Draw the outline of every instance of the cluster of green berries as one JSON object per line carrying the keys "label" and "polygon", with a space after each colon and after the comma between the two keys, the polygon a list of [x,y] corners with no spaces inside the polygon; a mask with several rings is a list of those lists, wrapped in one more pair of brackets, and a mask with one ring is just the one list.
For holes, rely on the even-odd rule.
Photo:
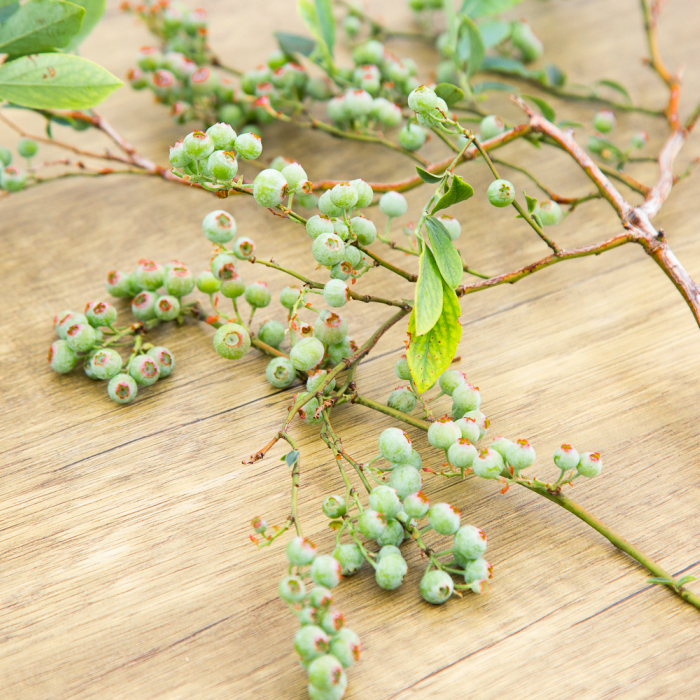
{"label": "cluster of green berries", "polygon": [[596,113],[593,118],[593,126],[597,133],[589,137],[587,145],[589,151],[597,155],[604,160],[622,163],[627,159],[631,151],[642,149],[647,143],[649,139],[648,134],[642,130],[632,135],[629,145],[626,149],[619,147],[611,141],[608,135],[613,131],[616,125],[616,118],[612,111],[604,109]]}
{"label": "cluster of green berries", "polygon": [[[12,165],[13,157],[12,153],[7,147],[0,147],[0,189],[10,192],[17,192],[23,190],[27,183],[27,172],[17,165]],[[19,156],[27,160],[27,164],[31,165],[31,160],[36,154],[38,150],[38,143],[31,138],[21,137],[17,144],[17,151]]]}
{"label": "cluster of green berries", "polygon": [[74,369],[80,360],[86,375],[92,379],[108,382],[107,389],[110,399],[120,404],[131,402],[137,395],[139,387],[149,386],[171,374],[175,365],[174,354],[164,346],[143,345],[139,352],[132,352],[126,362],[114,347],[109,346],[125,334],[114,326],[117,316],[116,308],[107,302],[93,301],[87,304],[83,314],[65,310],[54,318],[54,328],[60,339],[50,345],[48,356],[49,366],[58,373],[65,374]]}
{"label": "cluster of green berries", "polygon": [[[329,555],[318,554],[315,545],[306,538],[298,536],[290,540],[285,550],[291,573],[279,581],[278,590],[279,595],[299,621],[300,626],[294,637],[294,645],[302,666],[308,674],[308,693],[311,700],[339,700],[344,696],[347,683],[346,670],[360,659],[361,643],[358,635],[346,626],[343,614],[333,606],[333,590],[342,579],[341,566],[337,559]],[[264,533],[264,524],[254,522],[255,531]]]}

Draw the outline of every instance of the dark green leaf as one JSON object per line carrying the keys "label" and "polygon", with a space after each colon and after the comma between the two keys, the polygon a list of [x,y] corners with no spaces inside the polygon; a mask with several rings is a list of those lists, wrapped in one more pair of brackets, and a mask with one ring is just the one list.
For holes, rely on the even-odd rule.
{"label": "dark green leaf", "polygon": [[308,57],[313,52],[316,47],[316,42],[310,38],[298,35],[281,32],[276,32],[274,35],[282,51],[287,55],[300,54]]}
{"label": "dark green leaf", "polygon": [[19,8],[0,28],[0,53],[18,56],[42,52],[54,48],[67,46],[71,38],[78,33],[85,10],[77,5],[71,3],[54,0],[31,0]]}
{"label": "dark green leaf", "polygon": [[493,81],[483,81],[472,86],[474,94],[479,94],[492,91],[499,91],[517,94],[519,91],[517,87],[506,83]]}
{"label": "dark green leaf", "polygon": [[427,334],[418,335],[416,331],[416,312],[415,307],[411,314],[408,325],[409,343],[407,351],[407,357],[409,368],[417,390],[421,393],[432,387],[441,374],[448,368],[454,357],[462,334],[462,329],[459,319],[461,311],[459,302],[454,291],[443,281],[443,305],[442,312],[433,328]]}
{"label": "dark green leaf", "polygon": [[438,219],[431,216],[426,219],[426,228],[427,240],[443,279],[451,289],[456,288],[461,282],[463,275],[463,265],[459,254],[455,248],[450,236],[445,227]]}
{"label": "dark green leaf", "polygon": [[321,35],[328,48],[329,53],[332,57],[335,43],[336,33],[335,19],[333,15],[332,8],[330,0],[315,0],[316,14],[318,19]]}
{"label": "dark green leaf", "polygon": [[288,466],[291,468],[297,463],[300,454],[298,450],[292,450],[283,457]]}
{"label": "dark green leaf", "polygon": [[478,27],[481,34],[481,39],[484,43],[484,48],[489,50],[492,46],[496,46],[507,39],[510,35],[512,24],[501,19],[497,19],[486,22],[479,22]]}
{"label": "dark green leaf", "polygon": [[448,83],[440,83],[435,88],[436,94],[445,101],[449,108],[463,99],[465,95],[464,91],[452,84]]}
{"label": "dark green leaf", "polygon": [[457,54],[462,61],[467,63],[466,73],[467,79],[479,69],[485,57],[485,47],[478,28],[471,18],[462,15],[457,46]]}
{"label": "dark green leaf", "polygon": [[673,587],[675,585],[673,581],[669,579],[666,579],[658,577],[653,577],[648,579],[647,578],[647,583],[661,585],[665,585]]}
{"label": "dark green leaf", "polygon": [[71,0],[69,1],[84,8],[85,12],[79,31],[70,41],[64,50],[73,51],[84,41],[101,19],[105,11],[106,4],[106,0]]}
{"label": "dark green leaf", "polygon": [[0,97],[21,106],[43,109],[84,109],[97,105],[122,84],[120,80],[100,66],[86,59],[77,56],[53,53],[26,56],[0,66]]}
{"label": "dark green leaf", "polygon": [[566,82],[566,74],[553,64],[547,64],[544,69],[544,73],[546,78],[546,84],[558,87],[562,87]]}
{"label": "dark green leaf", "polygon": [[522,97],[534,103],[545,118],[546,119],[551,122],[555,120],[556,115],[554,109],[543,99],[539,97],[525,94],[523,94]]}
{"label": "dark green leaf", "polygon": [[630,94],[624,86],[618,82],[608,79],[604,79],[597,81],[597,85],[605,86],[612,89],[622,95],[628,102],[632,101]]}
{"label": "dark green leaf", "polygon": [[425,182],[429,184],[434,184],[439,182],[443,179],[444,175],[435,175],[424,169],[416,165],[416,170],[419,177]]}
{"label": "dark green leaf", "polygon": [[488,71],[529,78],[533,77],[533,71],[531,71],[521,62],[515,59],[497,56],[486,56],[483,61],[481,67],[483,71]]}
{"label": "dark green leaf", "polygon": [[538,198],[529,196],[524,192],[523,193],[526,200],[528,213],[532,214],[536,207],[538,202]]}
{"label": "dark green leaf", "polygon": [[6,20],[19,9],[19,2],[14,1],[4,5],[0,1],[0,24]]}
{"label": "dark green leaf", "polygon": [[430,214],[434,214],[439,210],[444,209],[455,204],[466,200],[473,196],[474,192],[473,188],[459,176],[454,176],[449,188],[433,208]]}
{"label": "dark green leaf", "polygon": [[415,315],[416,332],[420,335],[427,333],[436,323],[442,311],[443,301],[443,285],[441,276],[433,255],[430,249],[425,247],[420,257],[420,265],[418,279],[416,284],[414,309]]}

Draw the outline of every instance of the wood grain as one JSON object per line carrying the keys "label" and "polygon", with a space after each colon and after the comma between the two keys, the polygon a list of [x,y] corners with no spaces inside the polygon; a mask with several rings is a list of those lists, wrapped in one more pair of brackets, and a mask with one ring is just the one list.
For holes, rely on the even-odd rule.
{"label": "wood grain", "polygon": [[[4,700],[135,698],[139,700],[304,699],[304,678],[291,647],[296,624],[276,599],[276,581],[283,567],[282,547],[257,552],[246,538],[253,515],[281,524],[288,514],[288,476],[277,456],[246,467],[241,462],[276,430],[293,393],[273,390],[264,379],[265,360],[253,352],[234,365],[213,354],[210,330],[192,326],[154,334],[177,354],[177,371],[127,408],[109,403],[103,386],[80,376],[54,376],[44,362],[54,313],[102,296],[105,271],[133,268],[138,258],[181,259],[200,271],[209,259],[198,222],[217,203],[204,194],[149,179],[124,176],[111,179],[62,181],[2,201],[0,277],[4,289],[0,359],[2,453],[0,686]],[[339,606],[364,642],[363,660],[350,673],[349,700],[364,698],[697,698],[700,614],[661,589],[647,586],[645,572],[568,514],[530,493],[512,489],[504,497],[488,482],[445,483],[434,477],[425,480],[432,501],[448,500],[487,532],[496,576],[490,592],[430,608],[417,594],[423,563],[409,549],[406,584],[394,594],[380,591],[366,569],[337,589]],[[563,441],[604,452],[605,476],[573,488],[572,496],[674,573],[700,572],[698,391],[700,333],[678,293],[642,251],[628,245],[597,258],[563,263],[517,284],[464,299],[461,366],[481,389],[494,435],[527,436],[536,445],[543,473],[553,450]],[[529,16],[552,56],[575,83],[605,77],[623,81],[639,101],[653,105],[664,98],[663,85],[640,62],[644,47],[636,1],[524,2],[515,16]],[[477,162],[464,169],[478,196],[455,209],[463,225],[461,250],[474,268],[495,274],[546,255],[546,247],[525,226],[489,206],[484,197],[490,174]],[[265,134],[265,157],[283,155],[301,160],[311,178],[397,179],[412,173],[411,164],[394,155],[272,125]],[[207,0],[213,42],[226,60],[246,70],[260,62],[272,48],[271,30],[301,30],[293,3],[271,0],[249,3]],[[146,155],[164,163],[167,146],[183,133],[148,96],[123,88],[100,110]],[[303,453],[300,500],[305,532],[325,548],[333,539],[319,508],[322,497],[343,487],[331,457],[311,427],[294,428]],[[227,202],[243,233],[256,239],[261,254],[312,276],[307,238],[297,229],[239,198]],[[692,0],[664,4],[661,47],[670,66],[686,63],[683,108],[690,109],[700,94],[697,14]],[[698,183],[692,178],[679,186],[658,218],[678,256],[695,278],[700,278]],[[120,12],[114,0],[84,53],[122,76],[147,35]],[[526,163],[562,195],[587,191],[583,176],[565,159],[517,144],[502,156]],[[360,391],[380,401],[398,383],[391,369],[403,346],[404,328],[393,329],[358,374]],[[380,430],[393,422],[354,405],[337,411],[336,426],[354,457],[370,459]],[[618,231],[619,224],[602,202],[589,203],[555,231],[561,245],[586,244]],[[347,309],[351,335],[362,341],[391,311],[357,304]],[[652,152],[664,139],[663,123],[621,114],[620,135],[647,128]],[[410,286],[376,272],[357,285],[366,293],[410,295]],[[281,274],[243,268],[246,280],[267,279],[275,295],[288,282]],[[560,117],[589,122],[593,110],[555,102]],[[408,13],[385,0],[370,5],[408,27]],[[676,171],[698,154],[698,135],[690,139]],[[409,193],[412,214],[421,207],[420,191]],[[419,449],[430,454],[425,437],[412,431]],[[392,251],[387,257],[408,267],[414,262]],[[653,183],[653,164],[639,174]],[[263,317],[283,318],[279,305]],[[397,43],[399,55],[415,49]]]}

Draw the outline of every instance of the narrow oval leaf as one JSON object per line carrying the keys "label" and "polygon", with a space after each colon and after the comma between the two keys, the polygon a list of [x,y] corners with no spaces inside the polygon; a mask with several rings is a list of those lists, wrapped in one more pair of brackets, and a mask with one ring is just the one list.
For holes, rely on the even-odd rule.
{"label": "narrow oval leaf", "polygon": [[544,71],[546,78],[546,84],[558,87],[563,87],[566,82],[566,74],[554,64],[547,64],[544,69]]}
{"label": "narrow oval leaf", "polygon": [[457,50],[459,56],[462,60],[467,62],[466,74],[467,78],[476,73],[481,66],[485,56],[485,48],[479,29],[472,19],[464,15],[461,17],[460,38],[458,41]]}
{"label": "narrow oval leaf", "polygon": [[632,100],[631,96],[625,87],[621,84],[615,81],[607,79],[597,81],[597,85],[605,86],[612,89],[620,94],[624,97],[626,101],[631,102]]}
{"label": "narrow oval leaf", "polygon": [[441,315],[434,326],[427,334],[417,335],[415,322],[416,310],[412,311],[408,325],[409,343],[407,351],[407,357],[409,368],[417,390],[422,393],[432,387],[439,377],[449,366],[455,356],[462,332],[462,328],[459,319],[461,311],[459,302],[454,291],[443,282],[443,307]]}
{"label": "narrow oval leaf", "polygon": [[449,83],[440,83],[435,88],[435,93],[446,102],[447,106],[450,107],[458,103],[465,97],[465,92],[458,87]]}
{"label": "narrow oval leaf", "polygon": [[490,48],[499,44],[510,36],[512,29],[512,23],[504,20],[492,20],[490,21],[480,22],[478,26],[484,45],[486,49]]}
{"label": "narrow oval leaf", "polygon": [[285,461],[290,468],[294,466],[298,460],[300,452],[296,450],[292,450],[283,457]]}
{"label": "narrow oval leaf", "polygon": [[329,53],[332,57],[335,43],[336,33],[335,19],[333,15],[332,8],[330,0],[315,0],[316,13],[318,20],[321,35],[328,48]]}
{"label": "narrow oval leaf", "polygon": [[418,279],[416,284],[414,309],[415,315],[416,332],[420,335],[427,333],[437,322],[442,311],[443,297],[443,282],[437,264],[430,249],[425,247],[420,257],[420,266]]}
{"label": "narrow oval leaf", "polygon": [[473,196],[474,192],[473,188],[459,176],[454,176],[449,189],[440,199],[433,208],[431,214],[435,214],[439,210],[444,209],[455,204],[466,200]]}
{"label": "narrow oval leaf", "polygon": [[483,81],[472,85],[473,94],[477,95],[482,93],[495,91],[500,92],[508,92],[514,94],[518,94],[519,90],[516,86],[506,83],[495,81]]}
{"label": "narrow oval leaf", "polygon": [[41,109],[83,109],[96,106],[123,83],[105,69],[89,60],[76,56],[56,53],[25,56],[0,66],[0,98],[22,106]]}
{"label": "narrow oval leaf", "polygon": [[85,10],[81,7],[72,3],[53,0],[31,0],[22,6],[0,26],[0,53],[18,56],[45,51],[54,48],[66,47],[73,36],[78,33]]}
{"label": "narrow oval leaf", "polygon": [[546,101],[539,97],[526,94],[523,94],[522,97],[534,103],[538,108],[542,114],[548,121],[553,122],[556,117],[554,109]]}
{"label": "narrow oval leaf", "polygon": [[462,11],[470,16],[475,18],[500,14],[519,4],[523,0],[465,0]]}
{"label": "narrow oval leaf", "polygon": [[444,225],[437,219],[431,216],[426,219],[426,229],[428,242],[442,277],[452,289],[456,288],[461,282],[463,275],[463,264],[458,252],[455,248],[450,236]]}
{"label": "narrow oval leaf", "polygon": [[418,175],[422,180],[428,184],[435,184],[441,181],[445,176],[443,175],[436,175],[416,165],[416,170]]}
{"label": "narrow oval leaf", "polygon": [[533,77],[534,72],[529,70],[523,63],[515,59],[498,56],[486,56],[482,63],[482,70],[529,78]]}
{"label": "narrow oval leaf", "polygon": [[281,49],[284,53],[289,55],[298,54],[308,56],[313,52],[316,47],[316,41],[310,38],[298,35],[281,32],[276,32],[274,35]]}
{"label": "narrow oval leaf", "polygon": [[65,48],[66,51],[74,51],[84,41],[101,19],[106,9],[106,0],[71,0],[69,1],[84,8],[85,12],[82,21],[79,32],[73,37]]}

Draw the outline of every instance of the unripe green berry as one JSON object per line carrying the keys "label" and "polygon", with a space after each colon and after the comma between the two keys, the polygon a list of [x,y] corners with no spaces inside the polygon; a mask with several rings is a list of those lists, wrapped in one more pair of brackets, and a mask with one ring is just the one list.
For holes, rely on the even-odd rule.
{"label": "unripe green berry", "polygon": [[370,508],[382,513],[387,519],[391,519],[395,517],[401,509],[401,503],[394,489],[385,485],[380,485],[375,487],[369,495],[369,504]]}
{"label": "unripe green berry", "polygon": [[9,192],[18,192],[24,189],[26,182],[26,173],[16,166],[6,166],[0,174],[0,187]]}
{"label": "unripe green berry", "polygon": [[330,643],[330,653],[335,656],[344,668],[349,668],[360,658],[361,648],[361,644],[358,635],[348,628],[344,626],[332,639]]}
{"label": "unripe green berry", "polygon": [[234,148],[235,141],[237,136],[235,130],[227,123],[220,122],[214,124],[207,129],[206,134],[212,139],[215,150],[230,151]]}
{"label": "unripe green berry", "polygon": [[289,541],[286,547],[286,557],[290,564],[294,566],[306,566],[312,563],[316,555],[316,546],[309,540],[303,537],[297,536]]}
{"label": "unripe green berry", "polygon": [[70,327],[78,323],[87,324],[88,320],[85,314],[68,311],[63,311],[54,318],[54,328],[60,339],[66,340],[67,336],[67,332]]}
{"label": "unripe green berry", "polygon": [[347,323],[339,314],[324,309],[319,314],[314,324],[314,336],[320,340],[324,345],[331,345],[339,343],[347,334]]}
{"label": "unripe green berry", "polygon": [[132,300],[131,307],[132,314],[140,321],[144,322],[155,318],[156,316],[155,310],[156,304],[159,298],[155,292],[145,291],[141,292]]}
{"label": "unripe green berry", "polygon": [[285,576],[280,582],[278,586],[278,594],[286,603],[291,604],[298,603],[304,600],[306,592],[305,585],[301,577],[295,576]]}
{"label": "unripe green berry", "polygon": [[346,504],[345,499],[341,496],[332,495],[325,498],[322,505],[323,514],[332,519],[339,518],[346,514]]}
{"label": "unripe green berry", "polygon": [[415,112],[427,114],[436,108],[438,103],[438,97],[434,90],[424,85],[421,85],[412,91],[408,97],[408,106]]}
{"label": "unripe green berry", "polygon": [[463,417],[454,422],[459,427],[462,438],[467,440],[471,443],[476,443],[480,438],[480,431],[476,421],[472,418],[467,418]]}
{"label": "unripe green berry", "polygon": [[66,328],[66,335],[65,339],[71,349],[75,352],[84,352],[90,349],[96,341],[96,332],[94,328],[86,323],[75,323]]}
{"label": "unripe green berry", "polygon": [[250,337],[247,330],[242,326],[236,323],[226,323],[218,329],[214,335],[214,348],[220,355],[228,360],[237,360],[244,356],[250,349]]}
{"label": "unripe green berry", "polygon": [[456,386],[452,393],[453,409],[465,412],[471,411],[479,409],[481,402],[481,396],[478,388],[466,382]]}
{"label": "unripe green berry", "polygon": [[388,556],[403,556],[398,546],[392,545],[383,545],[376,556],[376,562],[380,562],[384,558]]}
{"label": "unripe green berry", "polygon": [[168,348],[161,346],[156,346],[149,349],[146,354],[154,358],[158,364],[159,370],[159,379],[165,378],[171,375],[175,367],[175,359],[173,353]]}
{"label": "unripe green berry", "polygon": [[174,320],[180,313],[180,304],[177,297],[166,295],[160,297],[155,304],[154,311],[157,318],[164,321]]}
{"label": "unripe green berry", "polygon": [[348,286],[342,280],[332,279],[324,285],[323,295],[325,300],[328,305],[337,308],[344,306],[349,298],[349,293]]}
{"label": "unripe green berry", "polygon": [[318,204],[319,209],[323,215],[333,218],[340,217],[343,213],[343,209],[334,204],[331,198],[331,191],[327,190],[320,196]]}
{"label": "unripe green berry", "polygon": [[322,586],[315,586],[309,594],[308,599],[309,606],[318,611],[323,611],[329,608],[332,603],[332,592],[328,589]]}
{"label": "unripe green berry", "polygon": [[382,457],[393,464],[404,463],[408,461],[411,455],[412,446],[409,436],[402,430],[398,428],[386,428],[380,435],[378,441],[379,449]]}
{"label": "unripe green berry", "polygon": [[214,151],[215,147],[212,138],[203,132],[199,131],[194,131],[183,138],[183,146],[186,153],[192,158],[196,160],[200,160],[206,158]]}
{"label": "unripe green berry", "polygon": [[387,525],[387,519],[384,515],[373,509],[367,509],[358,516],[357,528],[362,535],[369,539],[377,539],[383,532]]}
{"label": "unripe green berry", "polygon": [[563,471],[576,468],[579,463],[580,457],[578,451],[568,444],[564,444],[554,452],[553,460],[556,466]]}
{"label": "unripe green berry", "polygon": [[271,360],[267,366],[266,371],[266,378],[271,385],[276,388],[286,388],[292,385],[296,378],[296,374],[293,363],[288,358],[276,357]]}
{"label": "unripe green berry", "polygon": [[[328,372],[327,370],[313,370],[309,372],[306,384],[307,393],[317,393],[327,378]],[[333,377],[324,390],[324,394],[329,394],[335,387],[337,381]]]}
{"label": "unripe green berry", "polygon": [[222,282],[209,271],[203,271],[197,278],[196,283],[198,290],[206,294],[213,294],[220,290]]}
{"label": "unripe green berry", "polygon": [[345,107],[348,115],[352,118],[360,119],[369,116],[373,107],[373,97],[368,91],[361,89],[349,90],[345,93]]}
{"label": "unripe green berry", "polygon": [[32,158],[36,154],[38,150],[38,146],[37,142],[29,138],[23,137],[19,139],[17,146],[17,150],[20,156],[24,158],[28,159]]}
{"label": "unripe green berry", "polygon": [[163,283],[165,271],[162,265],[151,260],[141,259],[134,274],[134,278],[137,283],[143,290],[154,291],[161,287]]}
{"label": "unripe green berry", "polygon": [[389,485],[395,489],[399,498],[404,498],[410,494],[421,490],[422,484],[422,480],[419,471],[413,466],[409,464],[400,464],[391,470]]}
{"label": "unripe green berry", "polygon": [[448,450],[448,459],[451,464],[460,469],[468,468],[472,466],[473,462],[477,455],[477,450],[468,439],[462,438],[450,446]]}
{"label": "unripe green berry", "polygon": [[357,195],[357,200],[355,204],[355,208],[366,208],[372,204],[374,194],[371,186],[362,179],[354,179],[356,180],[351,180],[349,184],[353,187]]}
{"label": "unripe green berry", "polygon": [[345,621],[343,614],[338,610],[327,610],[319,616],[317,612],[317,617],[320,617],[319,626],[330,635],[336,634],[343,628]]}
{"label": "unripe green berry", "polygon": [[122,297],[131,296],[131,282],[132,278],[130,273],[125,273],[118,271],[112,271],[108,273],[105,285],[107,291],[111,296],[118,297]]}
{"label": "unripe green berry", "polygon": [[454,584],[450,576],[447,572],[440,570],[434,569],[426,572],[421,581],[420,586],[420,591],[421,595],[426,602],[433,604],[443,604],[450,598],[454,590]]}
{"label": "unripe green berry", "polygon": [[290,352],[290,359],[296,369],[303,371],[308,371],[313,369],[319,365],[323,359],[325,350],[322,342],[316,338],[301,338],[292,348]]}
{"label": "unripe green berry", "polygon": [[361,245],[366,246],[370,245],[376,239],[377,233],[376,225],[370,220],[362,216],[356,216],[351,219],[351,225],[353,233],[357,236],[357,240]]}
{"label": "unripe green berry", "polygon": [[364,562],[364,556],[360,547],[356,544],[343,544],[336,547],[333,553],[333,557],[340,563],[342,576],[348,576],[353,575],[359,571]]}
{"label": "unripe green berry", "polygon": [[195,280],[189,268],[182,264],[178,264],[166,270],[164,278],[164,286],[169,295],[180,298],[192,292],[195,286]]}
{"label": "unripe green berry", "polygon": [[245,132],[238,135],[235,140],[235,149],[241,158],[248,160],[252,160],[257,159],[261,154],[263,149],[261,137],[258,134],[250,132]]}
{"label": "unripe green berry", "polygon": [[459,528],[455,535],[453,545],[453,553],[456,560],[461,567],[465,567],[466,562],[480,558],[485,552],[487,547],[487,538],[484,532],[480,528],[470,525],[465,525]]}
{"label": "unripe green berry", "polygon": [[444,535],[452,535],[456,533],[459,528],[460,522],[460,516],[459,511],[453,506],[447,503],[437,503],[431,507],[428,513],[429,525],[438,533]]}
{"label": "unripe green berry", "polygon": [[488,448],[481,451],[473,462],[472,467],[473,473],[482,478],[498,479],[504,467],[503,459],[499,453],[494,450]]}
{"label": "unripe green berry", "polygon": [[333,232],[344,242],[348,240],[350,236],[350,232],[348,227],[343,220],[339,218],[332,219],[333,227]]}
{"label": "unripe green berry", "polygon": [[235,271],[230,277],[220,282],[220,290],[223,296],[233,299],[237,298],[244,294],[246,290],[246,286],[242,278]]}
{"label": "unripe green berry", "polygon": [[51,344],[48,354],[48,361],[52,370],[61,374],[69,372],[76,366],[77,358],[75,351],[67,344],[66,340],[60,339]]}
{"label": "unripe green berry", "polygon": [[514,46],[521,51],[524,63],[530,62],[535,60],[542,55],[544,48],[542,42],[536,35],[528,23],[524,19],[513,23],[511,34],[511,40]]}
{"label": "unripe green berry", "polygon": [[508,460],[507,459],[507,452],[513,443],[512,441],[502,436],[497,436],[499,437],[494,438],[489,446],[490,449],[494,450],[500,454],[504,461]]}
{"label": "unripe green berry", "polygon": [[395,372],[398,378],[405,381],[411,381],[411,376],[410,371],[406,355],[402,355],[397,361],[395,365]]}
{"label": "unripe green berry", "polygon": [[406,213],[408,207],[408,203],[403,195],[397,192],[390,191],[383,194],[380,198],[379,203],[379,207],[383,214],[390,218],[394,218],[402,216]]}
{"label": "unripe green berry", "polygon": [[480,127],[480,137],[482,141],[492,139],[505,131],[505,125],[499,116],[493,115],[488,115],[481,120]]}
{"label": "unripe green berry", "polygon": [[327,350],[329,359],[333,365],[337,365],[339,363],[345,358],[349,357],[358,350],[355,342],[345,337],[340,343],[328,346]]}
{"label": "unripe green berry", "polygon": [[282,291],[280,295],[280,302],[282,306],[290,310],[291,310],[298,299],[300,294],[300,288],[292,286],[286,286]]}
{"label": "unripe green berry", "polygon": [[344,260],[345,246],[341,238],[336,235],[331,233],[322,234],[315,239],[312,245],[312,254],[315,260],[320,264],[329,267]]}
{"label": "unripe green berry", "polygon": [[336,184],[330,191],[330,197],[333,204],[340,209],[345,210],[354,207],[358,199],[358,194],[354,187],[349,182]]}
{"label": "unripe green berry", "polygon": [[332,234],[334,231],[333,222],[328,218],[324,216],[314,215],[307,220],[305,228],[309,236],[314,240],[323,234]]}
{"label": "unripe green berry", "polygon": [[414,449],[411,450],[411,455],[406,463],[412,465],[418,470],[420,470],[422,466],[422,459],[419,453]]}
{"label": "unripe green berry", "polygon": [[412,390],[406,387],[398,387],[391,392],[387,400],[387,404],[389,407],[404,413],[411,413],[415,408],[417,401],[416,397]]}
{"label": "unripe green berry", "polygon": [[89,324],[96,328],[103,326],[108,326],[114,323],[117,317],[117,312],[114,306],[104,302],[95,301],[87,303],[85,310],[85,314]]}
{"label": "unripe green berry", "polygon": [[443,215],[436,218],[443,224],[443,225],[447,231],[453,241],[457,240],[461,233],[461,226],[458,220],[451,216],[447,215]]}
{"label": "unripe green berry", "polygon": [[408,569],[406,562],[401,555],[392,554],[382,558],[377,564],[375,571],[375,579],[379,587],[385,590],[395,590],[401,585]]}
{"label": "unripe green berry", "polygon": [[563,213],[559,204],[551,200],[539,201],[533,213],[537,215],[542,225],[545,226],[557,225],[563,220]]}
{"label": "unripe green berry", "polygon": [[315,584],[331,589],[338,585],[341,579],[341,566],[337,559],[330,555],[320,555],[315,558],[311,566],[310,575]]}
{"label": "unripe green berry", "polygon": [[607,134],[613,130],[616,124],[615,116],[611,110],[601,110],[593,117],[593,125],[596,130],[603,134]]}
{"label": "unripe green berry", "polygon": [[260,172],[253,181],[253,195],[257,203],[264,207],[269,208],[275,207],[283,202],[289,191],[286,179],[279,171],[272,169],[267,169]]}
{"label": "unripe green berry", "polygon": [[312,398],[299,410],[299,414],[306,424],[311,425],[315,425],[320,424],[323,420],[322,416],[319,411],[320,405],[318,398]]}
{"label": "unripe green berry", "polygon": [[500,208],[508,206],[515,200],[515,189],[512,183],[506,180],[500,179],[492,182],[488,187],[487,194],[489,201],[492,205]]}
{"label": "unripe green berry", "polygon": [[[493,575],[493,568],[484,558],[479,557],[464,563],[464,575],[465,583],[470,584],[476,584],[491,579]],[[481,592],[480,587],[473,587],[474,592]]]}
{"label": "unripe green berry", "polygon": [[129,374],[121,373],[113,377],[108,384],[108,394],[111,399],[117,403],[122,404],[128,403],[135,399],[138,392],[138,387],[136,382]]}
{"label": "unripe green berry", "polygon": [[12,153],[8,148],[4,147],[0,147],[0,165],[3,167],[9,166],[12,161]]}
{"label": "unripe green berry", "polygon": [[463,418],[472,418],[475,422],[479,430],[479,439],[483,437],[487,433],[490,422],[488,418],[479,410],[475,410],[464,413]]}
{"label": "unripe green berry", "polygon": [[345,688],[347,681],[341,663],[333,656],[329,654],[317,658],[312,661],[308,668],[309,685],[320,690],[331,690],[335,688]]}
{"label": "unripe green berry", "polygon": [[466,383],[466,378],[463,372],[454,369],[450,370],[447,370],[441,374],[438,381],[441,391],[445,394],[451,396],[456,388],[461,385]]}
{"label": "unripe green berry", "polygon": [[296,162],[292,162],[284,167],[281,171],[281,174],[285,177],[290,192],[302,192],[307,185],[308,179],[307,174],[301,165]]}
{"label": "unripe green berry", "polygon": [[245,301],[252,307],[259,308],[263,308],[269,305],[271,301],[271,294],[267,286],[267,283],[263,281],[258,281],[247,286],[245,290]]}
{"label": "unripe green berry", "polygon": [[404,497],[403,502],[403,508],[408,517],[417,519],[421,519],[425,517],[429,510],[429,501],[425,494],[421,491],[417,491]]}
{"label": "unripe green berry", "polygon": [[217,150],[210,154],[204,163],[203,170],[204,174],[213,180],[228,182],[234,180],[238,171],[238,164],[234,152],[230,151]]}
{"label": "unripe green berry", "polygon": [[279,348],[284,339],[286,328],[284,324],[274,320],[268,320],[259,327],[258,336],[261,341],[275,348]]}
{"label": "unripe green berry", "polygon": [[647,133],[643,131],[640,131],[633,135],[631,141],[633,149],[640,149],[644,147],[647,143],[649,141],[649,137]]}
{"label": "unripe green berry", "polygon": [[437,449],[446,450],[461,438],[461,431],[450,418],[443,417],[438,419],[430,425],[427,435],[429,443]]}
{"label": "unripe green berry", "polygon": [[580,459],[576,468],[578,473],[584,477],[591,478],[599,475],[602,470],[602,460],[600,454],[596,452],[594,453],[588,452],[580,455]]}
{"label": "unripe green berry", "polygon": [[519,439],[506,448],[506,461],[517,471],[524,469],[530,466],[534,463],[536,456],[534,449],[526,439]]}
{"label": "unripe green berry", "polygon": [[307,625],[300,627],[295,636],[294,641],[295,650],[304,661],[310,661],[325,654],[328,651],[330,643],[330,637],[323,629],[315,625]]}
{"label": "unripe green berry", "polygon": [[377,543],[381,546],[385,546],[389,545],[398,546],[404,541],[405,533],[403,526],[397,519],[389,519],[387,522],[387,526],[377,539]]}
{"label": "unripe green berry", "polygon": [[136,382],[139,386],[149,386],[155,383],[160,378],[160,368],[158,362],[154,357],[147,355],[137,355],[130,360],[127,370],[129,374]]}
{"label": "unripe green berry", "polygon": [[231,247],[236,258],[243,260],[249,260],[254,256],[255,250],[255,244],[253,240],[247,237],[238,237]]}
{"label": "unripe green berry", "polygon": [[402,127],[398,133],[397,139],[401,147],[409,151],[416,151],[423,146],[427,139],[428,133],[421,125],[410,123]]}
{"label": "unripe green berry", "polygon": [[230,279],[237,275],[236,266],[236,258],[228,253],[220,253],[214,257],[210,264],[211,271],[218,280],[223,281]]}
{"label": "unripe green berry", "polygon": [[91,371],[95,379],[102,380],[108,380],[120,373],[122,369],[122,359],[120,355],[116,350],[109,348],[104,348],[99,350],[91,356],[90,361]]}

